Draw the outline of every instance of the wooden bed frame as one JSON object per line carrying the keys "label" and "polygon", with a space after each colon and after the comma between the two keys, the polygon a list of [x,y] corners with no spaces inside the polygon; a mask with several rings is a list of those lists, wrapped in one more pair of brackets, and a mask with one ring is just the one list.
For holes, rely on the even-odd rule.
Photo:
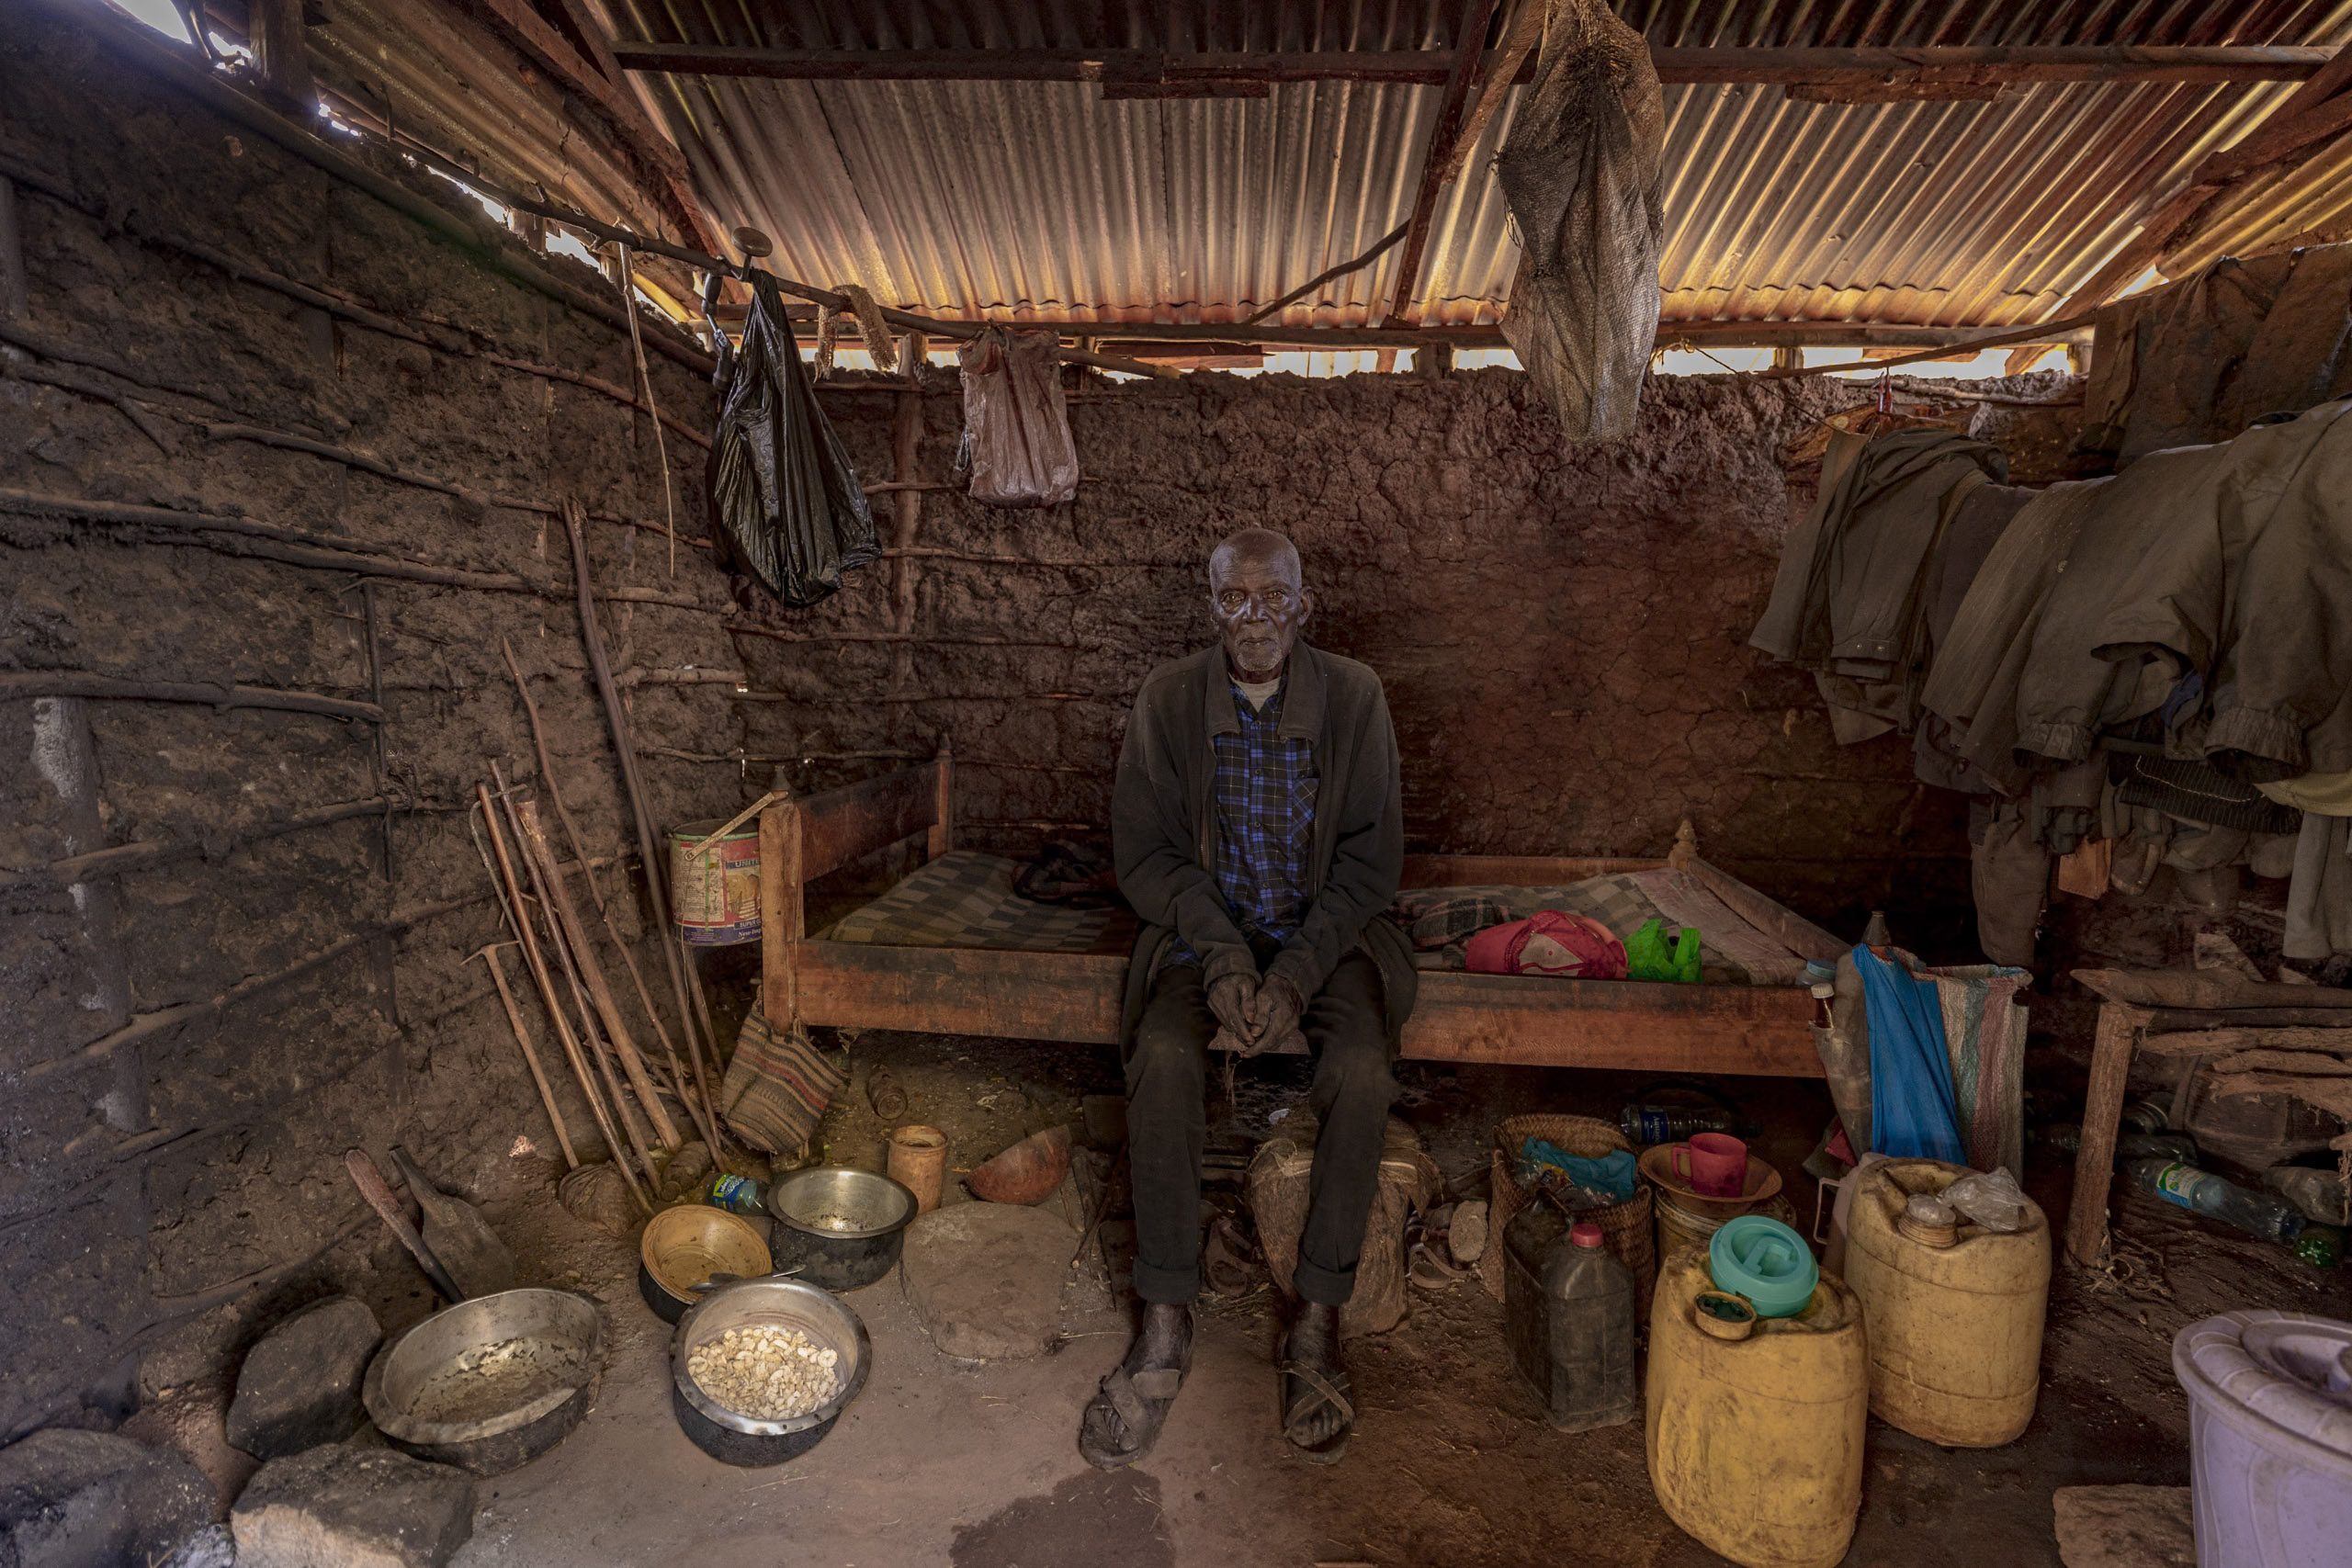
{"label": "wooden bed frame", "polygon": [[[954,758],[944,750],[932,761],[799,800],[774,803],[761,816],[763,1006],[771,1023],[888,1029],[1116,1044],[1128,955],[886,945],[808,939],[804,895],[806,885],[862,857],[923,833],[933,859],[954,845]],[[1426,1060],[1698,1073],[1823,1077],[1811,1030],[1812,1000],[1804,987],[1571,980],[1426,971],[1400,1047],[1403,1056]],[[1606,874],[1673,865],[1697,873],[1724,901],[1805,956],[1834,957],[1848,945],[1698,859],[1687,822],[1674,855],[1662,859],[1408,855],[1402,885],[1412,887],[1456,885],[1556,886]]]}

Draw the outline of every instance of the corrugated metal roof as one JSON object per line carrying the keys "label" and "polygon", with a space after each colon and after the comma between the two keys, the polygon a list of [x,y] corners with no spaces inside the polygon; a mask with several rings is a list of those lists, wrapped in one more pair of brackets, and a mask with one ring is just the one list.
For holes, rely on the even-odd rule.
{"label": "corrugated metal roof", "polygon": [[[726,224],[752,223],[777,240],[779,266],[813,283],[860,282],[899,306],[952,316],[1227,323],[1372,244],[1408,214],[1440,88],[1394,84],[1276,83],[1264,99],[1103,100],[1094,85],[1052,82],[820,82],[645,74],[640,88],[686,153],[701,193]],[[1667,237],[1660,273],[1669,319],[1814,320],[1988,326],[2044,319],[2129,238],[2144,214],[2204,152],[2230,142],[2290,89],[2283,85],[2030,85],[1996,101],[1835,105],[1793,101],[1773,85],[1668,85]],[[808,49],[1167,47],[1204,51],[1450,49],[1455,5],[1438,0],[1345,0],[1313,6],[1203,0],[1176,8],[1177,38],[1158,39],[1159,4],[998,6],[980,0],[894,0],[854,6],[807,0],[601,0],[616,38]],[[2352,37],[2352,0],[2009,0],[1989,5],[1853,0],[1621,0],[1620,12],[1657,44],[2335,44]],[[1438,211],[1421,281],[1424,321],[1492,323],[1506,298],[1518,254],[1489,163],[1510,122],[1505,110]],[[2344,220],[2352,210],[2348,152],[2239,197],[2226,243]],[[1394,285],[1396,252],[1283,315],[1289,324],[1361,324]]]}

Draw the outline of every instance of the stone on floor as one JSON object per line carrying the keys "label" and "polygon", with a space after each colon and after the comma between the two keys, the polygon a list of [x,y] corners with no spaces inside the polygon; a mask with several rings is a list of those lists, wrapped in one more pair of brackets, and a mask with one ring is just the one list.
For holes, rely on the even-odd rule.
{"label": "stone on floor", "polygon": [[266,1463],[248,1484],[232,1517],[239,1568],[442,1568],[472,1534],[474,1479],[458,1469],[414,1459],[389,1449],[335,1443]]}
{"label": "stone on floor", "polygon": [[165,1562],[212,1519],[213,1489],[190,1460],[174,1450],[153,1448],[117,1434],[66,1429],[40,1430],[0,1451],[0,1562],[23,1568],[100,1568]]}
{"label": "stone on floor", "polygon": [[359,1394],[368,1361],[381,1340],[381,1331],[370,1308],[352,1297],[339,1296],[311,1304],[273,1327],[245,1357],[225,1421],[230,1445],[266,1461],[347,1438],[366,1419]]}
{"label": "stone on floor", "polygon": [[119,1433],[147,1445],[175,1449],[191,1459],[210,1484],[214,1494],[212,1518],[221,1522],[260,1461],[228,1443],[224,1416],[231,1398],[228,1389],[219,1382],[197,1382],[179,1385],[149,1401],[122,1424]]}
{"label": "stone on floor", "polygon": [[2123,1484],[2060,1488],[2053,1495],[2056,1539],[2064,1568],[2197,1568],[2189,1487]]}
{"label": "stone on floor", "polygon": [[908,1230],[902,1257],[906,1295],[941,1353],[975,1359],[1018,1359],[1044,1354],[1058,1330],[1060,1302],[1079,1234],[1047,1209],[971,1201],[941,1209],[918,1220]]}

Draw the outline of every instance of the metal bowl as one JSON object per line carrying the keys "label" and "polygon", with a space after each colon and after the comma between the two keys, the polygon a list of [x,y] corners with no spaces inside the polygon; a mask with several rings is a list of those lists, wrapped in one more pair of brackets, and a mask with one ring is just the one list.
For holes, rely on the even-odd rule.
{"label": "metal bowl", "polygon": [[[370,1363],[362,1389],[363,1403],[377,1427],[402,1451],[486,1475],[511,1470],[555,1446],[577,1426],[593,1402],[601,1377],[604,1348],[601,1312],[593,1301],[570,1292],[532,1287],[475,1298],[435,1314],[388,1342]],[[470,1394],[456,1385],[463,1379],[480,1380]]]}
{"label": "metal bowl", "polygon": [[769,1249],[752,1222],[730,1212],[701,1204],[684,1204],[659,1213],[647,1224],[640,1243],[639,1291],[648,1306],[666,1322],[674,1324],[698,1298],[697,1289],[719,1271],[746,1279],[768,1274],[774,1267]]}
{"label": "metal bowl", "polygon": [[855,1168],[817,1167],[792,1172],[776,1179],[768,1190],[763,1203],[775,1223],[769,1242],[775,1268],[829,1291],[849,1291],[871,1284],[888,1273],[899,1260],[905,1227],[916,1217],[918,1202],[911,1190],[885,1175]]}
{"label": "metal bowl", "polygon": [[[709,1456],[738,1467],[758,1467],[784,1462],[817,1446],[865,1384],[874,1358],[868,1332],[856,1313],[831,1293],[797,1280],[764,1279],[720,1286],[686,1313],[673,1333],[672,1357],[673,1411],[684,1433]],[[838,1353],[842,1389],[831,1402],[803,1416],[785,1420],[762,1420],[738,1414],[712,1399],[695,1383],[687,1367],[694,1348],[735,1328],[763,1325],[794,1328]]]}

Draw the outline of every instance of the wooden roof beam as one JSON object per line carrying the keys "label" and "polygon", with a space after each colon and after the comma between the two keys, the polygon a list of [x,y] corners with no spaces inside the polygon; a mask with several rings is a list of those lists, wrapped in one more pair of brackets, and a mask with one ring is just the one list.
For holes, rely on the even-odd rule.
{"label": "wooden roof beam", "polygon": [[1454,51],[1454,60],[1424,149],[1418,193],[1408,221],[1396,275],[1386,314],[1410,325],[1418,319],[1417,284],[1438,200],[1450,179],[1469,96],[1483,54],[1484,42],[1498,0],[1464,0],[1455,28],[1455,38],[1471,41]]}
{"label": "wooden roof beam", "polygon": [[[608,45],[617,66],[628,71],[819,80],[1016,80],[1133,84],[1145,79],[1163,83],[1344,80],[1444,85],[1454,73],[1455,50],[1164,53],[1153,51],[1071,49],[818,51],[616,40]],[[1856,89],[2047,83],[2228,83],[2310,79],[2336,53],[2320,47],[2064,45],[1887,48],[1659,46],[1651,52],[1663,84],[1756,84]],[[1532,66],[1525,62],[1513,80],[1528,80]]]}

